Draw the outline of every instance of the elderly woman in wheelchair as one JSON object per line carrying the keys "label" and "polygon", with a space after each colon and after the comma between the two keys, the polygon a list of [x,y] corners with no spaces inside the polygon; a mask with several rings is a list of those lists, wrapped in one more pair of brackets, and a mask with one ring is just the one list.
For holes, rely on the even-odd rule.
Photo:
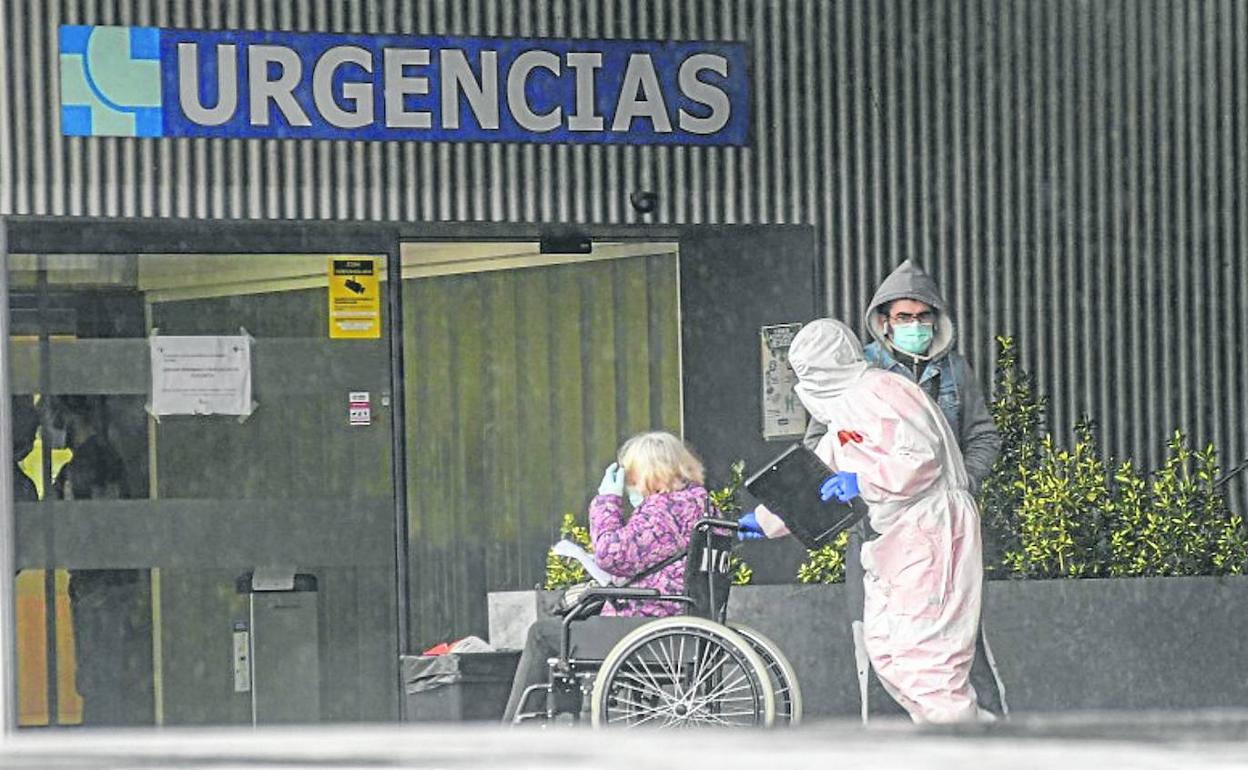
{"label": "elderly woman in wheelchair", "polygon": [[[506,711],[506,721],[579,719],[587,709],[595,726],[768,726],[777,721],[794,725],[801,717],[800,693],[790,665],[774,644],[749,627],[726,625],[727,598],[731,581],[728,567],[737,523],[717,517],[704,487],[702,465],[676,436],[658,432],[637,435],[624,444],[590,505],[590,530],[597,564],[625,584],[589,588],[558,617],[538,620],[530,629]],[[634,508],[630,517],[625,512],[626,495]]]}

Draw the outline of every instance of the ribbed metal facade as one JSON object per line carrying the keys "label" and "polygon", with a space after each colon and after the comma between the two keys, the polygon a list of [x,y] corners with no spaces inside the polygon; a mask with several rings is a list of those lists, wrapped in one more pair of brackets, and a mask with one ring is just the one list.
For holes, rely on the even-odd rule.
{"label": "ribbed metal facade", "polygon": [[[1248,5],[1234,0],[845,0],[516,0],[256,1],[32,0],[1,5],[0,213],[189,217],[613,223],[635,221],[626,193],[642,188],[659,192],[659,208],[647,221],[670,223],[806,223],[816,226],[826,253],[829,307],[835,315],[858,316],[878,280],[902,258],[917,258],[939,277],[961,324],[962,346],[987,379],[995,334],[1016,334],[1026,363],[1050,399],[1053,426],[1065,431],[1083,411],[1097,420],[1108,450],[1154,464],[1170,431],[1179,427],[1218,446],[1228,462],[1248,456],[1248,312]],[[496,145],[62,138],[58,127],[56,27],[61,23],[519,36],[744,40],[752,44],[753,144],[745,148]]]}

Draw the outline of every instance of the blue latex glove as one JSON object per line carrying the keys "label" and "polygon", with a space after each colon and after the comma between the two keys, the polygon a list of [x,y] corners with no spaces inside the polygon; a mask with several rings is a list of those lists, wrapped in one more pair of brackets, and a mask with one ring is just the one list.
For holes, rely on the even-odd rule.
{"label": "blue latex glove", "polygon": [[756,519],[755,511],[751,510],[738,519],[739,528],[737,534],[739,540],[756,539],[761,539],[766,536]]}
{"label": "blue latex glove", "polygon": [[857,473],[839,471],[826,479],[820,487],[820,499],[826,502],[834,498],[843,503],[847,503],[852,499],[859,496],[860,492]]}
{"label": "blue latex glove", "polygon": [[625,473],[624,469],[620,467],[618,463],[613,462],[606,469],[598,490],[598,495],[614,495],[618,497],[622,497],[624,492],[625,482]]}

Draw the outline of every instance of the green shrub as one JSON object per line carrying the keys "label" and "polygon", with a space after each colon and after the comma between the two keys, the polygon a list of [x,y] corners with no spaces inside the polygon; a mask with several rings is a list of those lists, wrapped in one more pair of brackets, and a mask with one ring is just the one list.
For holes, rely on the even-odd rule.
{"label": "green shrub", "polygon": [[730,557],[729,568],[732,574],[732,585],[746,585],[751,583],[753,578],[753,571],[749,564],[743,559],[735,554]]}
{"label": "green shrub", "polygon": [[799,582],[807,584],[827,584],[840,583],[845,580],[845,553],[848,543],[848,530],[840,534],[834,541],[808,553],[809,559],[798,567],[797,577]]}
{"label": "green shrub", "polygon": [[[739,460],[730,465],[729,480],[725,486],[707,491],[710,502],[720,513],[721,517],[733,519],[740,517],[742,509],[740,498],[740,492],[744,482],[745,464],[743,460]],[[745,585],[751,583],[753,576],[753,569],[739,556],[733,553],[729,567],[732,573],[734,585]]]}
{"label": "green shrub", "polygon": [[1248,566],[1248,535],[1241,517],[1232,513],[1214,485],[1219,473],[1216,450],[1211,443],[1201,450],[1193,450],[1183,433],[1176,431],[1168,443],[1168,456],[1163,466],[1146,479],[1139,476],[1129,462],[1123,463],[1114,477],[1119,493],[1114,500],[1109,574],[1139,576],[1243,574]]}
{"label": "green shrub", "polygon": [[[565,588],[589,580],[588,573],[578,560],[567,557],[556,556],[552,551],[547,551],[544,588],[549,591]],[[577,522],[575,514],[570,512],[564,514],[559,531],[559,538],[570,540],[592,554],[593,550],[588,527]]]}
{"label": "green shrub", "polygon": [[1101,577],[1242,574],[1248,571],[1248,531],[1242,517],[1232,513],[1214,485],[1219,472],[1214,445],[1193,451],[1183,433],[1176,431],[1168,444],[1167,460],[1152,473],[1143,472],[1129,459],[1118,462],[1104,458],[1090,422],[1084,417],[1075,425],[1073,446],[1060,449],[1051,434],[1043,431],[1044,399],[1036,394],[1030,379],[1019,365],[1013,339],[999,336],[995,398],[990,408],[1003,439],[1002,454],[980,493],[980,506],[985,528],[985,573],[1020,578]]}
{"label": "green shrub", "polygon": [[1025,578],[1092,577],[1101,575],[1105,570],[1109,550],[1106,516],[1111,507],[1111,496],[1103,462],[1088,423],[1082,422],[1076,427],[1074,447],[1068,450],[1057,448],[1051,435],[1043,436],[1033,462],[1020,464],[1018,471],[1019,506],[1015,512],[1017,541],[1005,550],[1004,563],[1012,575]]}
{"label": "green shrub", "polygon": [[745,464],[743,460],[738,460],[730,466],[728,483],[721,488],[708,490],[708,495],[711,503],[721,514],[725,518],[736,518],[741,513],[740,492],[744,482]]}
{"label": "green shrub", "polygon": [[1018,363],[1017,349],[1012,337],[997,336],[999,347],[994,375],[994,398],[990,405],[990,410],[1002,441],[1001,453],[990,476],[984,481],[979,497],[979,504],[984,524],[984,557],[985,573],[989,578],[1004,576],[1006,570],[1004,562],[1006,552],[1017,551],[1020,546],[1019,520],[1016,514],[1022,504],[1025,474],[1034,470],[1039,457],[1044,421],[1045,399],[1037,394],[1031,379]]}

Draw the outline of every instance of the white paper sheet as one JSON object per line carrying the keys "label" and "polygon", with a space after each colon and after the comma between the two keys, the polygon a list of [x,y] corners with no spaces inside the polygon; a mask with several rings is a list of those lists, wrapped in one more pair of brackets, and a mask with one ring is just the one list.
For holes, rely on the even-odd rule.
{"label": "white paper sheet", "polygon": [[251,337],[245,334],[233,336],[153,336],[150,340],[152,395],[149,410],[157,417],[169,415],[224,415],[249,416],[253,410],[251,379]]}
{"label": "white paper sheet", "polygon": [[598,566],[591,555],[578,545],[568,540],[561,540],[552,547],[552,551],[557,555],[575,559],[581,563],[593,579],[603,586],[610,585],[618,579]]}

